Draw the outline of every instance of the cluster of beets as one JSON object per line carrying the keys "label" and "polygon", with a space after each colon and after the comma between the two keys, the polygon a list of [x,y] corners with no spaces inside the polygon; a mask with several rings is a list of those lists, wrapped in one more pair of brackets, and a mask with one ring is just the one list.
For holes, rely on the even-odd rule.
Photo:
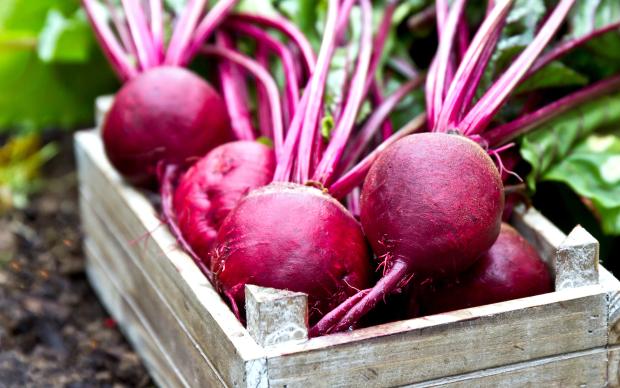
{"label": "cluster of beets", "polygon": [[[553,55],[538,57],[562,22],[575,0],[561,0],[528,47],[481,98],[474,103],[475,92],[495,46],[513,1],[495,2],[472,40],[462,43],[465,0],[437,1],[437,23],[441,35],[437,53],[426,77],[427,114],[413,119],[403,130],[392,131],[386,118],[395,105],[425,79],[417,73],[392,96],[383,99],[375,77],[397,1],[388,1],[379,29],[373,34],[371,0],[330,0],[321,47],[317,56],[301,32],[284,19],[230,12],[236,1],[221,0],[205,14],[205,1],[191,1],[179,15],[167,47],[163,43],[162,1],[151,1],[150,14],[131,0],[123,1],[123,15],[114,17],[115,33],[98,14],[94,0],[82,0],[102,46],[124,83],[105,119],[102,134],[108,159],[129,182],[146,187],[160,186],[163,216],[179,241],[230,304],[237,316],[243,320],[244,290],[246,283],[307,293],[312,336],[356,328],[362,318],[393,294],[406,295],[388,308],[398,310],[403,318],[446,311],[553,291],[550,274],[537,253],[512,227],[501,222],[505,206],[504,188],[498,163],[490,159],[517,135],[574,104],[618,87],[618,79],[585,90],[577,97],[569,96],[560,108],[536,111],[504,126],[488,129],[493,117],[521,81],[569,48],[558,48]],[[327,138],[321,131],[327,109],[324,98],[329,67],[336,47],[344,45],[351,8],[358,3],[361,27],[355,63],[350,67],[344,96],[330,112],[333,125]],[[197,53],[216,59],[222,94],[201,77],[184,68]],[[268,70],[271,57],[279,58],[285,73],[283,94]],[[252,38],[256,44],[255,59],[238,51],[235,38],[241,35]],[[252,119],[247,79],[256,79],[256,108],[259,129]],[[374,108],[362,126],[356,122],[365,100]],[[275,29],[286,43],[268,33]],[[214,34],[214,44],[203,43]]]}

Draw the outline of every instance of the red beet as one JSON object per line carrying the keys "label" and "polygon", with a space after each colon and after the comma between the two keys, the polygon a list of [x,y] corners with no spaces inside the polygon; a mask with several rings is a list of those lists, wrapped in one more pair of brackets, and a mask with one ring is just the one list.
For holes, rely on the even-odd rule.
{"label": "red beet", "polygon": [[398,141],[384,151],[370,169],[365,181],[361,196],[361,222],[374,251],[386,269],[385,275],[369,293],[360,301],[332,328],[321,326],[313,330],[314,334],[343,330],[349,327],[376,305],[382,298],[398,289],[411,276],[421,279],[459,273],[472,265],[479,256],[491,247],[499,234],[504,203],[503,188],[499,173],[492,160],[479,145],[461,135],[440,133],[422,133],[408,136]]}
{"label": "red beet", "polygon": [[157,164],[162,161],[167,164],[176,164],[185,165],[188,161],[202,156],[214,147],[232,139],[229,119],[225,104],[219,95],[206,81],[188,70],[178,67],[156,67],[140,74],[126,83],[118,93],[103,125],[102,134],[107,156],[116,169],[133,183],[142,184],[151,183],[155,177]]}
{"label": "red beet", "polygon": [[432,314],[488,304],[546,293],[553,291],[552,279],[547,267],[533,247],[513,228],[507,224],[502,224],[500,235],[491,248],[469,269],[456,280],[440,287],[422,297],[421,306],[423,314]]}
{"label": "red beet", "polygon": [[217,245],[212,252],[211,265],[221,292],[228,297],[236,311],[242,310],[244,305],[244,285],[249,284],[308,293],[310,322],[314,322],[358,290],[369,286],[371,273],[369,251],[360,225],[342,205],[330,196],[315,188],[292,183],[273,183],[268,186],[252,191],[240,201],[224,221],[218,234]]}
{"label": "red beet", "polygon": [[236,205],[240,198],[251,190],[266,185],[271,181],[275,168],[275,159],[273,150],[261,143],[250,141],[237,141],[224,144],[214,149],[190,168],[180,180],[174,195],[174,208],[177,222],[184,238],[198,256],[208,263],[208,255],[217,236],[217,232],[226,216]]}

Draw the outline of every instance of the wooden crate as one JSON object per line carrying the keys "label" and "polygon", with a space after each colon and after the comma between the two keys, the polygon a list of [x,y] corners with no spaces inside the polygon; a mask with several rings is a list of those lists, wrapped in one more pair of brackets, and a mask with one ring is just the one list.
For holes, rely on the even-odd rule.
{"label": "wooden crate", "polygon": [[93,131],[76,133],[75,142],[79,171],[82,222],[84,227],[88,275],[97,293],[142,358],[157,383],[163,387],[189,386],[194,387],[239,386],[243,387],[376,386],[492,386],[581,387],[620,386],[618,367],[620,360],[620,283],[598,263],[598,242],[579,226],[567,237],[534,209],[517,209],[514,225],[536,246],[555,274],[556,291],[548,294],[382,325],[308,340],[303,320],[305,295],[259,289],[248,290],[248,330],[241,325],[187,255],[181,252],[150,202],[142,193],[124,184],[106,160],[99,136]]}

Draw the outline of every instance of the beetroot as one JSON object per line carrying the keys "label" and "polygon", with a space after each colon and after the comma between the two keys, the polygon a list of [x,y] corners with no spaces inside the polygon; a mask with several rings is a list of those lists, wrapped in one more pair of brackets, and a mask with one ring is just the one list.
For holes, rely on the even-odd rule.
{"label": "beetroot", "polygon": [[156,67],[139,75],[124,85],[117,95],[103,125],[102,134],[107,156],[116,169],[134,183],[149,183],[154,178],[157,164],[162,161],[168,164],[179,164],[184,165],[203,155],[213,147],[232,139],[226,107],[221,97],[207,82],[189,71],[179,67]]}
{"label": "beetroot", "polygon": [[[146,2],[139,1],[105,2],[106,11],[102,10],[98,0],[81,0],[96,37],[102,49],[116,73],[125,84],[118,93],[103,125],[102,134],[106,153],[113,166],[132,183],[146,185],[154,184],[158,166],[176,165],[184,167],[216,146],[232,139],[228,113],[222,97],[204,80],[183,67],[189,64],[212,32],[224,19],[236,4],[237,0],[221,0],[205,13],[205,1],[190,1],[173,15],[168,14],[168,9],[161,0]],[[169,40],[165,38],[166,31],[170,32]]]}
{"label": "beetroot", "polygon": [[251,190],[266,185],[271,181],[275,168],[275,157],[272,149],[260,143],[251,141],[237,141],[224,144],[214,149],[190,168],[180,180],[174,195],[174,208],[177,222],[184,238],[202,260],[208,261],[208,255],[216,238],[219,227],[232,208],[236,205],[240,198]]}
{"label": "beetroot", "polygon": [[[420,279],[458,273],[471,266],[481,254],[490,248],[499,234],[504,203],[503,187],[499,173],[492,160],[479,145],[461,135],[436,133],[422,133],[408,136],[396,142],[381,154],[371,168],[366,178],[361,195],[361,222],[374,251],[384,267],[385,275],[369,293],[352,308],[331,330],[336,331],[348,328],[371,309],[385,296],[393,292],[405,283],[408,278],[415,276]],[[323,333],[331,329],[322,323],[313,333]]]}
{"label": "beetroot", "polygon": [[228,297],[236,311],[242,311],[244,304],[244,285],[251,284],[308,293],[310,322],[315,322],[323,315],[360,289],[368,287],[371,275],[369,249],[359,224],[339,202],[318,189],[293,183],[272,183],[245,196],[229,214],[220,228],[216,247],[211,254],[211,265],[216,277],[219,290]]}
{"label": "beetroot", "polygon": [[448,283],[423,296],[420,303],[423,314],[432,314],[488,304],[546,293],[553,291],[552,279],[547,267],[533,247],[513,228],[509,225],[504,223],[498,238],[491,248],[469,269],[455,280]]}

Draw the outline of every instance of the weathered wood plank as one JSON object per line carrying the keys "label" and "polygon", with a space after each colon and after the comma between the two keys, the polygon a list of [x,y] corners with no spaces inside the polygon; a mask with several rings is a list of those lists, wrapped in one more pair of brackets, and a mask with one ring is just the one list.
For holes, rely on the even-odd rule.
{"label": "weathered wood plank", "polygon": [[139,349],[138,353],[156,383],[161,387],[190,387],[187,382],[176,368],[172,360],[166,357],[166,353],[159,342],[158,335],[150,326],[149,322],[135,311],[132,303],[127,301],[123,293],[116,288],[113,278],[117,276],[108,274],[95,257],[98,255],[91,245],[85,245],[85,253],[87,261],[86,272],[90,282],[109,313],[113,315],[119,326],[134,349]]}
{"label": "weathered wood plank", "polygon": [[589,286],[463,310],[383,325],[312,339],[304,344],[288,346],[271,350],[268,359],[270,384],[276,386],[310,384],[316,380],[335,386],[366,384],[369,378],[375,379],[378,385],[390,386],[417,382],[555,355],[599,347],[607,345],[607,305],[606,294],[600,286]]}
{"label": "weathered wood plank", "polygon": [[567,288],[572,288],[596,284],[599,282],[599,242],[589,233],[578,224],[560,245],[555,256],[555,290],[561,290]]}
{"label": "weathered wood plank", "polygon": [[[554,293],[378,326],[314,339],[301,343],[289,343],[262,349],[238,322],[213,288],[199,272],[189,257],[176,249],[175,240],[160,223],[153,207],[143,195],[122,183],[103,155],[99,137],[90,133],[76,136],[77,150],[84,195],[97,215],[109,225],[109,232],[127,256],[161,294],[178,321],[184,324],[188,335],[230,385],[247,386],[346,386],[355,385],[386,386],[437,381],[455,375],[449,384],[459,384],[470,375],[492,380],[495,373],[505,368],[508,376],[514,373],[514,382],[525,381],[520,366],[528,360],[555,357],[560,353],[571,353],[574,357],[559,360],[574,369],[582,365],[597,371],[601,368],[587,349],[598,348],[607,358],[607,350],[600,348],[618,339],[615,326],[620,315],[617,281],[601,267],[600,284],[567,289]],[[522,210],[515,215],[515,225],[539,250],[552,267],[556,261],[558,249],[567,237],[534,209]],[[559,381],[579,381],[551,372],[549,360],[535,366],[550,375],[549,385]]]}
{"label": "weathered wood plank", "polygon": [[607,350],[603,348],[573,353],[490,369],[462,375],[444,378],[406,386],[415,388],[426,387],[462,388],[471,387],[541,387],[550,388],[555,387],[559,388],[574,387],[602,387],[606,385]]}
{"label": "weathered wood plank", "polygon": [[608,349],[608,358],[607,383],[607,387],[614,388],[620,387],[620,347],[615,346]]}
{"label": "weathered wood plank", "polygon": [[599,266],[600,283],[607,292],[608,314],[608,343],[611,345],[620,344],[620,281],[613,276],[610,272],[603,267]]}
{"label": "weathered wood plank", "polygon": [[200,346],[210,346],[211,361],[229,385],[236,386],[263,384],[265,359],[263,351],[249,335],[187,255],[175,249],[176,245],[174,239],[158,219],[153,207],[142,194],[122,183],[120,178],[111,168],[104,156],[100,139],[92,132],[76,134],[76,149],[82,193],[100,214],[104,214],[113,234],[119,239],[118,243],[143,266],[159,290],[166,290],[166,296],[170,298],[169,302]]}
{"label": "weathered wood plank", "polygon": [[[116,245],[114,239],[105,225],[94,213],[89,207],[85,200],[81,200],[81,211],[84,228],[89,237],[85,245],[92,251],[99,251],[101,255],[95,261],[99,260],[99,265],[106,268],[107,273],[115,275],[114,283],[117,289],[126,299],[131,300],[135,310],[148,322],[158,337],[164,353],[172,359],[177,368],[191,386],[199,386],[206,384],[211,387],[227,386],[202,349],[187,331],[185,323],[179,320],[160,291],[156,289],[145,273],[136,264],[132,259]],[[206,351],[211,350],[207,343]]]}
{"label": "weathered wood plank", "polygon": [[512,218],[512,223],[515,227],[537,250],[541,255],[542,259],[548,264],[553,274],[555,274],[555,269],[554,267],[556,254],[559,247],[566,238],[566,235],[546,218],[537,210],[531,207],[527,208],[523,205],[515,206]]}
{"label": "weathered wood plank", "polygon": [[261,346],[270,346],[285,343],[291,341],[302,341],[308,339],[308,310],[306,294],[251,285],[245,285],[247,326],[249,333]]}

